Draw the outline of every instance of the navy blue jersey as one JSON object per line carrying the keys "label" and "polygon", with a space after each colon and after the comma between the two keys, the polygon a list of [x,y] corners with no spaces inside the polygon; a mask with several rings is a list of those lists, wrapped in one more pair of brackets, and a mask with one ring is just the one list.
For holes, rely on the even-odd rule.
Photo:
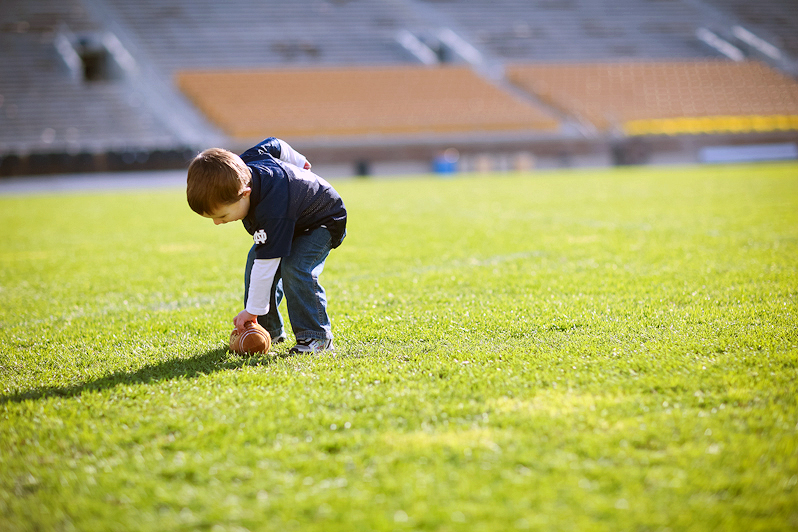
{"label": "navy blue jersey", "polygon": [[246,230],[253,236],[257,259],[268,259],[284,257],[290,254],[292,241],[295,236],[323,226],[329,230],[332,236],[334,248],[339,246],[345,235],[347,213],[341,197],[329,183],[312,172],[280,161],[280,144],[277,139],[269,138],[243,153],[241,157],[252,173],[250,209],[243,221]]}

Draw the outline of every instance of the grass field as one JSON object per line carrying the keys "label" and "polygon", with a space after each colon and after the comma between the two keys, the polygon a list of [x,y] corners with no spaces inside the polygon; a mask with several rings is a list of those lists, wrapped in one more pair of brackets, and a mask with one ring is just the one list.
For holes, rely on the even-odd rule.
{"label": "grass field", "polygon": [[242,358],[227,353],[226,343],[243,291],[243,263],[250,239],[239,223],[217,227],[188,210],[182,190],[0,197],[0,530],[181,530],[700,531],[796,530],[798,517],[798,164],[582,171],[446,179],[350,180],[337,183],[350,211],[349,237],[331,256],[322,279],[328,292],[338,352],[334,355],[287,357],[287,346],[270,356]]}

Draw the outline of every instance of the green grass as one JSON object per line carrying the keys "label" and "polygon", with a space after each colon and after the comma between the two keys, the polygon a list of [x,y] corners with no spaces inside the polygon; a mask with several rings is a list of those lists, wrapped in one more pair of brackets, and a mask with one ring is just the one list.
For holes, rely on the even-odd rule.
{"label": "green grass", "polygon": [[349,237],[331,256],[322,279],[328,291],[338,352],[315,357],[275,355],[240,359],[225,350],[233,316],[240,310],[248,236],[238,223],[219,228],[189,211],[181,191],[1,197],[0,210],[0,530],[438,530],[443,531],[796,530],[798,516],[798,165],[781,165],[582,171],[446,179],[354,180],[336,183],[350,210]]}

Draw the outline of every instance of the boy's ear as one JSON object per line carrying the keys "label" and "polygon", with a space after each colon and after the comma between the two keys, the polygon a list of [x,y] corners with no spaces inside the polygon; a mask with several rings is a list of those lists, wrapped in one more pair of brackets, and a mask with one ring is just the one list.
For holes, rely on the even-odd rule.
{"label": "boy's ear", "polygon": [[246,187],[242,192],[242,197],[249,197],[251,193],[251,187]]}

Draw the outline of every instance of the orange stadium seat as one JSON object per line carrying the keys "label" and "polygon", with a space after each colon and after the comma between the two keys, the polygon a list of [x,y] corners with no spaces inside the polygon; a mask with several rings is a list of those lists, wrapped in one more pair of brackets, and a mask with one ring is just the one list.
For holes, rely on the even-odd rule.
{"label": "orange stadium seat", "polygon": [[508,68],[508,77],[515,84],[553,106],[592,125],[600,131],[619,130],[631,135],[736,132],[798,129],[798,82],[758,62],[687,61],[678,62],[541,65],[516,64]]}
{"label": "orange stadium seat", "polygon": [[552,131],[558,128],[559,122],[546,112],[490,83],[464,67],[431,68],[412,66],[399,67],[183,71],[176,76],[178,86],[210,120],[232,137],[242,139],[273,135],[293,138],[368,135],[389,135],[486,131]]}

